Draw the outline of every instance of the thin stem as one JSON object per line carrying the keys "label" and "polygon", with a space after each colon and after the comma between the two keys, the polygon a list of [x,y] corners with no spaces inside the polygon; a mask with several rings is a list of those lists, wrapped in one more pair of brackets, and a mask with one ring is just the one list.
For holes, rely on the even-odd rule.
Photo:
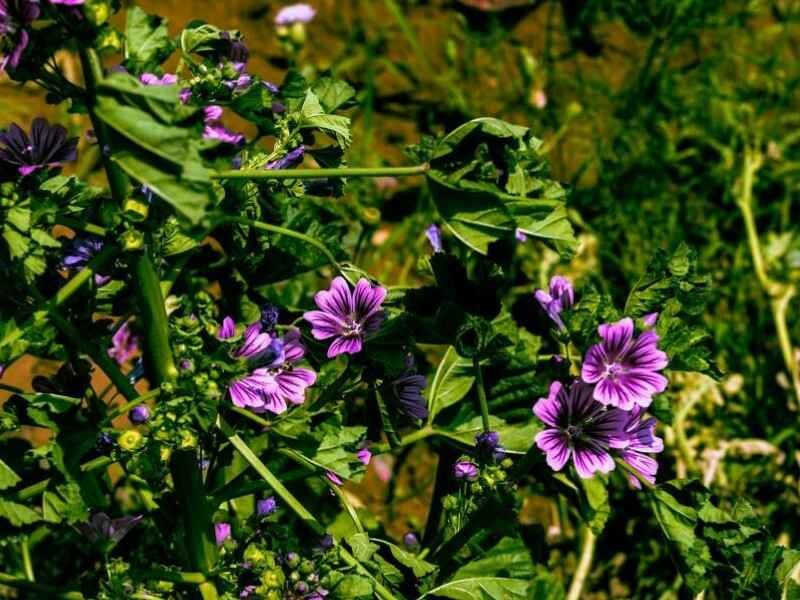
{"label": "thin stem", "polygon": [[428,164],[416,165],[418,166],[401,167],[348,168],[296,169],[278,169],[272,170],[266,169],[252,170],[228,170],[211,173],[211,177],[215,179],[277,180],[297,179],[340,178],[344,177],[355,178],[372,178],[388,176],[396,177],[422,175],[426,173],[430,168]]}
{"label": "thin stem", "polygon": [[139,579],[148,580],[165,581],[169,582],[200,585],[206,581],[206,577],[203,573],[197,572],[180,572],[151,568],[146,570],[137,571],[133,574]]}
{"label": "thin stem", "polygon": [[229,409],[234,412],[254,422],[262,427],[267,428],[271,427],[271,423],[262,417],[246,409],[240,407],[234,406],[230,406]]}
{"label": "thin stem", "polygon": [[61,588],[52,586],[35,583],[24,579],[20,579],[4,573],[0,573],[0,584],[20,590],[26,590],[38,594],[38,597],[68,600],[84,600],[84,595],[78,591],[65,591]]}
{"label": "thin stem", "polygon": [[475,372],[476,380],[476,386],[478,394],[479,405],[484,433],[489,432],[491,428],[489,418],[489,411],[480,362],[478,355],[476,354],[473,358],[473,368]]}
{"label": "thin stem", "polygon": [[586,580],[590,572],[593,560],[596,543],[596,537],[590,527],[584,527],[581,554],[577,568],[574,574],[567,594],[564,600],[580,600],[582,595]]}
{"label": "thin stem", "polygon": [[678,409],[674,417],[672,427],[675,434],[675,438],[678,451],[689,472],[696,474],[698,470],[697,464],[687,438],[685,430],[685,421],[688,415],[697,402],[701,399],[701,393],[693,393]]}
{"label": "thin stem", "polygon": [[100,237],[105,237],[107,232],[105,228],[91,223],[87,223],[79,220],[64,216],[59,216],[55,219],[57,223],[65,226],[75,231],[81,231]]}
{"label": "thin stem", "polygon": [[375,454],[382,454],[387,452],[390,450],[395,450],[410,445],[426,438],[438,435],[438,433],[430,426],[426,426],[420,429],[400,438],[396,446],[392,448],[388,443],[375,444],[371,446],[371,451]]}
{"label": "thin stem", "polygon": [[35,582],[35,578],[28,540],[27,538],[24,538],[21,543],[21,552],[26,579],[31,582]]}

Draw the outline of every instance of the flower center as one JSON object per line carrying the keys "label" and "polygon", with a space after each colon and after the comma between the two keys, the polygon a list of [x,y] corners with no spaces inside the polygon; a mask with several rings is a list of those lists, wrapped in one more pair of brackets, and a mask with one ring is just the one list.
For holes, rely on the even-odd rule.
{"label": "flower center", "polygon": [[612,380],[612,381],[616,381],[619,376],[625,373],[626,370],[623,366],[616,362],[614,362],[605,365],[605,372],[604,376]]}
{"label": "flower center", "polygon": [[356,320],[353,315],[348,315],[347,319],[346,319],[342,329],[342,335],[345,337],[359,337],[362,333],[362,324]]}
{"label": "flower center", "polygon": [[578,426],[574,425],[569,425],[566,429],[567,435],[571,438],[576,438],[582,436],[582,428]]}

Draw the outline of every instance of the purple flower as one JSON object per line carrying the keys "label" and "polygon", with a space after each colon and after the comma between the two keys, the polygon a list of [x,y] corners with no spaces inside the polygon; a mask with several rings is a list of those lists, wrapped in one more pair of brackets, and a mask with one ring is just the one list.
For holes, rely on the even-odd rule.
{"label": "purple flower", "polygon": [[231,538],[231,524],[224,522],[220,523],[216,523],[214,527],[215,529],[215,537],[217,545],[221,545],[226,541]]}
{"label": "purple flower", "polygon": [[561,276],[555,276],[550,280],[549,287],[549,293],[540,289],[535,291],[535,298],[551,319],[556,323],[560,330],[564,331],[566,328],[560,316],[563,310],[571,308],[574,302],[574,293],[570,280]]}
{"label": "purple flower", "polygon": [[623,410],[630,410],[636,405],[647,407],[652,401],[653,394],[663,392],[667,385],[667,379],[658,372],[667,366],[668,360],[666,354],[657,348],[659,337],[653,330],[644,331],[638,338],[634,338],[634,325],[631,318],[625,318],[616,323],[599,325],[598,332],[603,341],[591,347],[587,353],[582,367],[581,378],[587,383],[597,384],[594,390],[594,398],[603,404],[615,406]]}
{"label": "purple flower", "polygon": [[0,376],[1,378],[4,373],[6,368],[6,365],[4,364],[0,364]]}
{"label": "purple flower", "polygon": [[222,31],[219,38],[228,42],[225,49],[224,53],[216,56],[216,60],[219,61],[225,59],[238,63],[246,63],[249,58],[249,51],[243,40],[239,38],[233,38],[228,31]]}
{"label": "purple flower", "polygon": [[223,108],[218,105],[209,105],[203,109],[204,122],[207,124],[214,123],[218,121],[222,118],[223,112]]}
{"label": "purple flower", "polygon": [[442,242],[441,231],[439,227],[435,224],[431,224],[426,230],[425,234],[430,243],[434,253],[439,253],[443,252],[443,247]]}
{"label": "purple flower", "polygon": [[469,461],[457,461],[453,468],[453,474],[456,479],[466,480],[471,481],[477,478],[479,471],[477,465]]}
{"label": "purple flower", "polygon": [[158,75],[151,73],[143,73],[139,78],[140,82],[145,85],[162,86],[172,85],[176,84],[178,80],[176,75],[167,73],[160,77]]}
{"label": "purple flower", "polygon": [[[642,417],[645,411],[641,406],[635,406],[627,415],[627,420],[623,427],[622,433],[614,442],[614,446],[619,448],[620,457],[650,483],[655,484],[655,478],[658,468],[657,460],[648,455],[662,452],[664,448],[663,440],[655,435],[656,419],[652,417],[642,421]],[[628,473],[628,479],[636,489],[641,489],[641,483],[635,475]]]}
{"label": "purple flower", "polygon": [[[305,389],[316,382],[316,373],[312,370],[295,366],[305,355],[305,346],[300,342],[298,330],[292,330],[282,338],[270,338],[271,342],[265,349],[274,348],[279,344],[281,348],[270,364],[254,370],[249,376],[232,381],[228,389],[233,403],[240,407],[248,407],[257,412],[269,412],[280,414],[286,411],[289,404],[302,404],[305,399]],[[255,338],[249,348],[262,360],[266,355],[262,342]],[[241,350],[248,347],[247,338]]]}
{"label": "purple flower", "polygon": [[272,170],[287,169],[299,165],[303,160],[305,152],[305,145],[300,145],[287,153],[284,157],[271,162],[267,163],[264,168]]}
{"label": "purple flower", "polygon": [[184,358],[180,361],[179,365],[182,370],[192,370],[194,365],[193,364],[192,360]]}
{"label": "purple flower", "polygon": [[334,339],[327,351],[328,359],[343,353],[355,354],[361,351],[365,336],[378,330],[382,323],[385,315],[381,307],[387,292],[385,288],[378,286],[373,287],[367,279],[361,277],[352,293],[344,277],[335,277],[328,291],[319,291],[315,296],[315,302],[320,309],[304,313],[304,318],[312,324],[312,336],[318,340]]}
{"label": "purple flower", "polygon": [[139,350],[137,337],[130,331],[128,322],[126,322],[120,327],[119,327],[112,337],[112,346],[108,350],[108,355],[116,360],[119,365],[123,365]]}
{"label": "purple flower", "polygon": [[84,5],[85,0],[49,0],[51,4],[57,5],[74,6]]}
{"label": "purple flower", "polygon": [[359,461],[365,466],[369,465],[372,455],[371,451],[365,447],[359,450],[356,454]]}
{"label": "purple flower", "polygon": [[142,424],[148,421],[150,417],[150,412],[149,408],[145,405],[138,405],[133,408],[129,413],[129,418],[132,423],[137,424]]}
{"label": "purple flower", "polygon": [[475,439],[475,446],[478,456],[485,461],[489,461],[500,462],[505,456],[505,450],[500,445],[499,433],[493,431],[477,433]]}
{"label": "purple flower", "polygon": [[287,26],[296,23],[308,23],[316,16],[316,10],[311,6],[304,3],[299,3],[283,7],[276,15],[275,20],[275,24],[279,26]]}
{"label": "purple flower", "polygon": [[0,70],[6,70],[7,68],[16,69],[29,42],[29,33],[24,27],[36,20],[40,14],[40,8],[37,2],[30,0],[0,0],[0,37],[8,38],[13,48],[10,53],[6,54],[0,64]]}
{"label": "purple flower", "polygon": [[[260,320],[248,326],[243,335],[243,344],[231,354],[235,358],[245,359],[264,364],[268,364],[278,360],[284,350],[284,341],[269,331],[265,331],[262,326]],[[218,333],[218,338],[223,329],[229,330],[230,322],[226,322],[228,318],[223,321],[223,325]]]}
{"label": "purple flower", "polygon": [[203,138],[209,140],[217,140],[221,142],[237,146],[245,145],[245,136],[240,133],[235,133],[223,126],[218,124],[206,124],[203,133]]}
{"label": "purple flower", "polygon": [[273,514],[277,509],[277,501],[273,496],[257,501],[257,515],[261,517],[267,516]]}
{"label": "purple flower", "polygon": [[417,548],[419,545],[419,541],[418,537],[415,533],[411,532],[407,532],[403,537],[403,542],[405,546],[411,549]]}
{"label": "purple flower", "polygon": [[0,141],[4,146],[0,151],[0,175],[4,178],[13,178],[18,175],[27,176],[41,169],[59,167],[64,162],[75,160],[78,137],[67,138],[67,130],[59,125],[50,125],[44,118],[36,118],[32,124],[30,136],[15,123],[10,124],[8,131],[0,134]]}
{"label": "purple flower", "polygon": [[257,586],[253,584],[244,587],[240,593],[240,598],[246,598],[255,593],[257,589]]}
{"label": "purple flower", "polygon": [[517,228],[516,230],[515,228],[515,236],[516,240],[523,243],[527,241],[528,240],[528,236],[521,229]]}
{"label": "purple flower", "polygon": [[275,84],[271,82],[267,81],[262,81],[262,84],[274,95],[279,93],[280,91],[280,87]]}
{"label": "purple flower", "polygon": [[235,336],[236,332],[236,327],[235,322],[230,316],[226,316],[223,320],[222,324],[219,328],[217,332],[216,337],[221,340],[229,339]]}
{"label": "purple flower", "polygon": [[561,470],[571,457],[580,477],[588,478],[598,471],[607,473],[614,469],[614,462],[608,451],[608,447],[616,447],[617,441],[622,435],[622,429],[627,417],[625,413],[616,409],[606,409],[592,398],[593,386],[575,380],[568,391],[561,383],[556,381],[551,384],[548,397],[539,399],[533,408],[534,414],[549,427],[535,435],[536,445],[547,454],[547,464],[555,471]]}
{"label": "purple flower", "polygon": [[182,104],[187,104],[191,100],[193,92],[190,88],[183,88],[179,94],[179,99]]}
{"label": "purple flower", "polygon": [[95,237],[79,238],[75,237],[69,242],[69,248],[66,252],[62,261],[63,268],[79,271],[85,267],[91,259],[103,249],[104,245],[103,241]]}
{"label": "purple flower", "polygon": [[116,519],[111,519],[105,512],[100,512],[94,514],[87,523],[81,523],[75,524],[79,531],[93,542],[119,543],[127,534],[143,517],[142,515],[124,517]]}
{"label": "purple flower", "polygon": [[319,542],[320,547],[324,550],[327,550],[333,547],[334,543],[334,539],[331,535],[326,533],[327,534],[323,535]]}
{"label": "purple flower", "polygon": [[329,470],[325,472],[325,477],[332,483],[338,486],[343,485],[343,480],[334,472]]}
{"label": "purple flower", "polygon": [[659,314],[658,312],[654,312],[643,316],[642,318],[643,324],[647,327],[651,328],[656,326],[658,320]]}
{"label": "purple flower", "polygon": [[235,63],[235,66],[240,72],[240,75],[235,79],[228,80],[223,82],[226,87],[234,91],[240,91],[246,89],[251,84],[252,78],[248,73],[241,73],[241,71],[244,67],[243,63],[239,64]]}
{"label": "purple flower", "polygon": [[280,313],[279,308],[270,304],[267,304],[262,307],[260,321],[263,331],[273,332],[279,320]]}

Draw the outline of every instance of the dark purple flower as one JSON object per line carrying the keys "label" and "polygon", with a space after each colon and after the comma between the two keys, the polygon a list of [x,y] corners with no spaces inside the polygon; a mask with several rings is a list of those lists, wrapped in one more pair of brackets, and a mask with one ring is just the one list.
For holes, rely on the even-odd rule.
{"label": "dark purple flower", "polygon": [[215,123],[219,121],[222,117],[224,111],[222,107],[218,105],[211,105],[204,107],[203,112],[204,121],[206,124]]}
{"label": "dark purple flower", "polygon": [[13,178],[18,175],[27,176],[41,169],[59,167],[64,162],[75,160],[78,137],[67,138],[67,130],[59,125],[50,125],[44,118],[36,118],[32,124],[30,136],[15,123],[10,124],[8,131],[0,134],[0,141],[4,146],[0,151],[0,175],[5,178]]}
{"label": "dark purple flower", "polygon": [[228,31],[224,31],[220,34],[220,38],[228,42],[224,53],[216,57],[217,61],[224,59],[227,59],[236,63],[246,63],[249,58],[249,51],[244,41],[240,38],[233,38]]}
{"label": "dark purple flower", "polygon": [[111,519],[105,512],[100,512],[94,514],[87,523],[81,523],[75,524],[79,531],[93,542],[119,543],[127,534],[143,517],[142,515],[124,517],[116,519]]}
{"label": "dark purple flower", "polygon": [[192,370],[193,368],[193,364],[192,360],[184,358],[180,361],[179,365],[182,370]]}
{"label": "dark purple flower", "polygon": [[[265,349],[260,349],[262,345],[255,337],[250,349],[262,361],[269,351],[280,345],[280,350],[272,355],[274,360],[265,366],[254,370],[249,376],[232,381],[228,389],[233,403],[237,406],[250,408],[255,412],[269,412],[280,414],[286,411],[289,404],[302,404],[305,399],[305,389],[316,382],[316,373],[312,370],[295,366],[305,356],[305,347],[300,341],[299,331],[293,329],[282,338],[270,338],[271,342]],[[247,347],[247,340],[243,349]]]}
{"label": "dark purple flower", "polygon": [[654,312],[643,316],[642,318],[643,324],[647,327],[651,328],[656,326],[658,320],[659,314],[658,312]]}
{"label": "dark purple flower", "polygon": [[419,545],[419,541],[418,537],[415,533],[411,532],[407,532],[403,537],[403,542],[405,546],[411,549],[416,549]]}
{"label": "dark purple flower", "polygon": [[263,330],[269,332],[274,331],[279,319],[280,313],[279,308],[271,304],[267,304],[262,307],[260,322]]}
{"label": "dark purple flower", "polygon": [[365,336],[379,330],[384,318],[384,313],[381,307],[387,292],[382,286],[372,286],[368,280],[363,278],[358,281],[352,292],[345,279],[341,276],[334,279],[329,290],[318,292],[315,296],[315,302],[320,309],[304,313],[304,318],[312,324],[312,336],[318,340],[334,339],[327,352],[328,359],[343,353],[355,354],[361,351]]}
{"label": "dark purple flower", "polygon": [[537,446],[547,454],[547,464],[555,471],[561,470],[571,457],[580,477],[588,478],[598,471],[607,473],[614,469],[614,462],[608,451],[608,447],[616,447],[627,417],[625,413],[616,409],[607,409],[592,398],[593,386],[575,380],[568,390],[558,381],[551,383],[548,397],[539,399],[533,408],[534,414],[549,427],[535,435]]}
{"label": "dark purple flower", "polygon": [[103,249],[104,245],[102,240],[93,237],[81,238],[76,237],[71,240],[62,261],[63,268],[79,271],[85,267],[89,261]]}
{"label": "dark purple flower", "polygon": [[274,513],[277,509],[277,503],[276,499],[272,496],[257,501],[257,515],[262,517],[270,515]]}
{"label": "dark purple flower", "polygon": [[422,390],[426,388],[427,382],[425,377],[409,369],[399,377],[391,382],[391,388],[402,412],[412,419],[426,419],[428,415],[427,403],[422,394]]}
{"label": "dark purple flower", "polygon": [[505,450],[499,445],[499,434],[494,431],[476,433],[475,440],[475,446],[477,454],[482,460],[498,462],[502,460],[505,456]]}
{"label": "dark purple flower", "polygon": [[217,140],[221,142],[237,146],[245,145],[245,136],[240,133],[236,133],[219,124],[208,124],[204,126],[203,134],[203,138],[209,140]]}
{"label": "dark purple flower", "polygon": [[137,424],[142,424],[148,421],[150,417],[150,412],[149,408],[145,405],[138,405],[133,408],[129,413],[129,418],[132,423]]}
{"label": "dark purple flower", "polygon": [[334,543],[333,537],[329,534],[324,534],[320,540],[319,545],[323,550],[327,550],[333,547]]}
{"label": "dark purple flower", "polygon": [[158,75],[151,73],[143,73],[139,78],[140,82],[145,85],[160,86],[175,85],[178,80],[177,76],[174,74],[167,73],[159,77]]}
{"label": "dark purple flower", "polygon": [[279,10],[275,17],[275,24],[279,26],[287,26],[296,23],[308,23],[313,19],[316,14],[316,10],[310,5],[303,3],[286,6]]}
{"label": "dark purple flower", "polygon": [[217,545],[222,545],[226,541],[231,538],[231,524],[224,522],[220,523],[216,523],[214,527],[215,529],[215,537]]}
{"label": "dark purple flower", "polygon": [[25,27],[37,19],[40,14],[40,8],[37,2],[30,0],[0,0],[0,37],[6,38],[4,41],[6,46],[13,46],[11,52],[6,54],[0,64],[0,70],[6,70],[7,68],[16,69],[29,42],[29,34]]}
{"label": "dark purple flower", "polygon": [[237,78],[229,80],[223,82],[226,87],[233,91],[241,91],[249,87],[252,81],[252,77],[248,73],[240,73],[243,68],[245,64],[237,63],[235,65],[240,74]]}
{"label": "dark purple flower", "polygon": [[236,328],[235,321],[230,316],[226,316],[223,321],[217,332],[216,337],[221,340],[229,339],[235,336],[236,332]]}
{"label": "dark purple flower", "polygon": [[332,484],[339,486],[343,485],[343,480],[333,471],[328,470],[325,472],[325,476]]}
{"label": "dark purple flower", "polygon": [[303,160],[305,152],[305,145],[300,145],[287,153],[284,157],[268,163],[266,164],[265,168],[272,170],[287,169],[299,165]]}
{"label": "dark purple flower", "polygon": [[603,404],[615,406],[623,410],[630,410],[636,405],[647,407],[652,401],[653,394],[663,392],[667,385],[667,379],[658,372],[668,365],[667,355],[656,347],[660,337],[653,331],[649,330],[634,338],[634,325],[631,318],[625,318],[616,323],[599,325],[598,332],[603,341],[591,347],[587,353],[583,363],[581,375],[584,382],[596,384],[594,390],[594,398]]}
{"label": "dark purple flower", "polygon": [[116,360],[119,365],[123,365],[139,350],[137,337],[131,333],[129,326],[127,321],[120,327],[119,327],[112,337],[112,346],[108,350],[108,355]]}
{"label": "dark purple flower", "polygon": [[[634,406],[631,412],[627,413],[627,420],[623,427],[622,434],[614,440],[614,447],[619,448],[618,452],[621,458],[644,478],[651,483],[655,485],[655,478],[658,468],[657,460],[648,455],[662,452],[664,448],[663,440],[655,435],[655,429],[657,422],[655,418],[650,418],[643,421],[642,417],[645,411],[641,406]],[[641,489],[641,483],[635,475],[628,473],[628,479],[636,489]]]}
{"label": "dark purple flower", "polygon": [[438,253],[443,252],[443,247],[442,242],[441,231],[439,227],[435,224],[431,224],[426,230],[426,236],[430,243],[434,253]]}
{"label": "dark purple flower", "polygon": [[550,280],[549,287],[549,292],[540,289],[535,291],[535,298],[550,317],[562,331],[566,329],[560,315],[563,310],[571,308],[574,302],[574,293],[570,280],[561,276],[555,276]]}
{"label": "dark purple flower", "polygon": [[365,466],[369,465],[372,455],[371,451],[365,447],[359,450],[356,454],[359,461]]}
{"label": "dark purple flower", "polygon": [[[264,330],[260,321],[248,326],[244,331],[242,345],[232,353],[233,357],[247,360],[264,364],[268,364],[278,360],[284,350],[284,341],[269,331]],[[230,322],[228,316],[224,321],[217,336],[230,330]]]}
{"label": "dark purple flower", "polygon": [[463,460],[455,463],[453,470],[453,474],[456,479],[466,480],[471,481],[477,478],[479,471],[478,466],[469,461]]}

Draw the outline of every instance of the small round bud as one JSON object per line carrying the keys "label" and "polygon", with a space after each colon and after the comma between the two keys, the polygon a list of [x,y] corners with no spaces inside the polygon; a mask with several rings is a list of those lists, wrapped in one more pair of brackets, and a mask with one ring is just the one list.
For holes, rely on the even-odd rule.
{"label": "small round bud", "polygon": [[314,563],[308,559],[304,559],[300,565],[299,570],[302,575],[309,575],[314,572]]}
{"label": "small round bud", "polygon": [[142,404],[132,408],[128,415],[131,422],[135,424],[142,424],[148,421],[150,417],[150,410],[147,406]]}
{"label": "small round bud", "polygon": [[137,251],[142,249],[144,245],[144,236],[141,232],[134,230],[127,230],[122,236],[122,246],[125,251]]}
{"label": "small round bud", "polygon": [[286,563],[288,567],[294,569],[300,564],[301,560],[300,556],[295,552],[289,552],[286,556]]}

